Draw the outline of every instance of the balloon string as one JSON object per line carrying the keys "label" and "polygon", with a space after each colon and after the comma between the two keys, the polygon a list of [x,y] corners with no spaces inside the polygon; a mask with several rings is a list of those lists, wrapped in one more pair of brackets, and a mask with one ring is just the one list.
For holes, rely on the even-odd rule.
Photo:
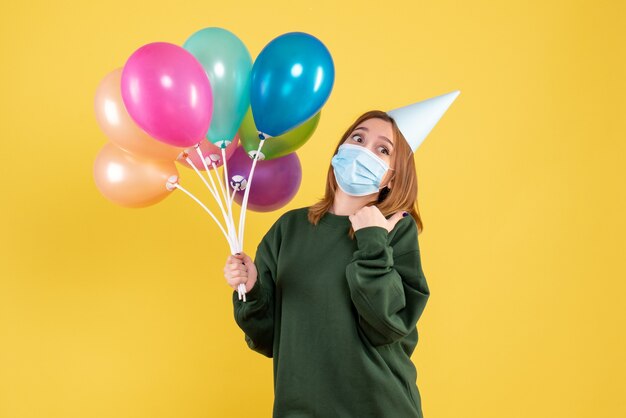
{"label": "balloon string", "polygon": [[[228,233],[231,234],[231,238],[235,246],[236,252],[240,252],[241,248],[239,247],[239,243],[237,239],[237,233],[235,229],[235,224],[233,220],[232,210],[229,205],[229,200],[224,189],[224,185],[217,169],[217,167],[213,161],[211,161],[215,175],[220,186],[220,189],[224,198],[224,204],[228,210],[228,215],[227,219],[228,225]],[[237,292],[240,300],[246,301],[246,286],[241,282],[237,288]],[[223,147],[222,149],[222,158],[224,169],[226,171],[226,156]],[[226,185],[226,190],[228,190],[228,185]]]}
{"label": "balloon string", "polygon": [[[197,169],[191,160],[188,157],[187,160],[209,189],[219,206],[228,228],[228,235],[230,238],[229,243],[231,243],[231,254],[235,254],[236,252],[240,252],[235,229],[232,219],[232,211],[229,210],[230,218],[226,213],[219,196],[219,192],[207,164],[205,159],[203,156],[199,146],[196,146],[195,149],[205,168],[208,177],[211,182],[212,189]],[[245,303],[245,284],[241,284],[237,287],[239,300],[243,299]],[[224,187],[221,182],[217,168],[212,161],[213,170],[214,169],[220,185],[222,196],[225,196]],[[223,159],[225,165],[226,160]]]}
{"label": "balloon string", "polygon": [[[228,213],[227,219],[229,232],[234,243],[236,252],[241,252],[241,248],[239,247],[239,243],[236,235],[236,231],[232,217],[232,208],[230,200],[225,190],[225,187],[222,181],[217,167],[211,159],[211,164],[213,168],[218,182],[220,186],[221,193],[224,198]],[[245,293],[245,285],[242,283],[238,285],[238,295],[240,301],[243,298],[244,303],[246,300]],[[222,159],[225,172],[226,174],[226,161],[224,148],[222,148]],[[226,190],[229,190],[227,184],[226,186]],[[211,172],[207,168],[207,172]]]}
{"label": "balloon string", "polygon": [[[187,159],[193,167],[196,172],[202,179],[205,184],[209,189],[214,191],[212,193],[214,197],[218,204],[223,216],[229,230],[229,236],[230,234],[230,228],[228,218],[222,204],[221,198],[219,197],[219,193],[215,184],[212,176],[205,160],[203,156],[199,146],[196,146],[195,148],[198,155],[204,165],[207,176],[211,182],[213,189],[211,189],[206,181],[199,171],[193,164],[189,158]],[[232,242],[235,243],[234,239]]]}
{"label": "balloon string", "polygon": [[254,170],[262,147],[265,141],[264,139],[261,139],[256,153],[254,157],[244,194],[243,201],[242,209],[240,214],[239,231],[239,243],[243,249],[244,237],[245,221],[245,217],[249,194],[253,177]]}
{"label": "balloon string", "polygon": [[199,171],[193,162],[189,157],[185,157],[185,161],[193,168],[196,173],[201,179],[209,190],[212,195],[214,199],[218,200],[218,198],[215,190],[211,188],[204,177]]}
{"label": "balloon string", "polygon": [[[231,210],[229,206],[229,199],[226,195],[226,193],[224,189],[224,185],[219,174],[218,168],[213,161],[212,166],[216,177],[221,189],[222,195],[225,201],[224,205],[225,205],[229,215],[227,217],[228,225],[229,229],[229,233],[232,233],[233,237],[233,242],[237,243],[234,227],[234,225],[232,221],[232,217]],[[224,165],[226,160],[221,160],[224,161]]]}
{"label": "balloon string", "polygon": [[[223,167],[224,181],[226,189],[227,198],[226,203],[227,201],[229,219],[234,232],[235,228],[232,212],[232,199],[230,193],[229,181],[225,148],[221,148],[222,159],[223,163]],[[240,248],[237,248],[239,253]],[[233,195],[234,198],[234,192]]]}
{"label": "balloon string", "polygon": [[[223,170],[224,177],[224,181],[227,194],[228,212],[230,221],[232,225],[233,230],[233,234],[235,234],[236,228],[235,229],[234,219],[232,211],[234,197],[238,190],[239,189],[234,189],[231,196],[230,192],[228,171],[226,154],[225,153],[225,148],[221,148],[222,157],[224,172]],[[238,294],[239,300],[243,300],[243,302],[246,302],[246,295],[245,284],[241,283],[238,287]],[[242,248],[239,243],[238,240],[234,240],[236,244],[236,248],[237,252],[241,252]]]}
{"label": "balloon string", "polygon": [[[235,194],[237,190],[233,191],[232,196],[230,193],[229,181],[226,155],[225,148],[221,148],[221,150],[223,165],[224,183],[226,191],[226,201],[228,208],[228,215],[231,226],[232,226],[233,236],[235,236],[236,229],[232,212],[232,205]],[[243,297],[243,302],[246,302],[246,292],[244,283],[238,286],[238,292],[240,301]],[[238,246],[239,244],[238,240],[234,240],[236,247],[237,252],[241,252],[242,248]]]}
{"label": "balloon string", "polygon": [[232,207],[232,203],[234,199],[236,192],[237,194],[238,189],[235,189],[233,192],[233,193],[230,198],[230,204]]}
{"label": "balloon string", "polygon": [[[235,194],[234,192],[231,198],[226,200],[226,204],[228,204],[229,213],[227,217],[216,187],[209,169],[198,146],[194,147],[202,161],[208,176],[211,182],[211,187],[203,176],[199,171],[192,160],[185,155],[185,160],[194,170],[209,190],[211,194],[217,202],[224,218],[227,224],[228,234],[224,229],[222,225],[211,211],[193,195],[181,186],[177,184],[170,184],[171,186],[176,187],[182,190],[208,212],[209,214],[217,224],[228,243],[232,254],[239,252],[241,247],[237,241],[236,231],[232,214],[232,201]],[[246,302],[245,290],[245,286],[242,282],[237,288],[239,300]],[[224,187],[221,182],[218,170],[213,161],[212,164],[219,182],[222,193],[224,196]],[[226,166],[225,152],[223,148],[222,153],[224,164]]]}
{"label": "balloon string", "polygon": [[194,195],[188,191],[178,183],[174,183],[172,186],[179,189],[185,193],[199,204],[213,219],[216,222],[223,234],[231,248],[231,251],[234,246],[230,239],[230,238],[214,214],[198,199]]}

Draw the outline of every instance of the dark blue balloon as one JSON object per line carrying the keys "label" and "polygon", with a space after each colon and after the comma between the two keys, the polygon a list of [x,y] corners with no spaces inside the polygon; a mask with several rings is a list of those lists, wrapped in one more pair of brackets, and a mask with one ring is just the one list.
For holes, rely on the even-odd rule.
{"label": "dark blue balloon", "polygon": [[251,74],[250,102],[255,123],[260,131],[272,136],[278,136],[302,124],[318,112],[328,99],[334,83],[334,65],[330,53],[323,43],[313,36],[303,32],[291,32],[279,36],[266,45],[254,62]]}

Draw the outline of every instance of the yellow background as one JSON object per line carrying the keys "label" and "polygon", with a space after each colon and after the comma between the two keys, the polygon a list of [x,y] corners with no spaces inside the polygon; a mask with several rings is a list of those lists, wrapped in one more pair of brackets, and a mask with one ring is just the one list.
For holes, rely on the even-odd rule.
{"label": "yellow background", "polygon": [[[94,186],[92,171],[95,156],[107,140],[95,121],[93,102],[98,83],[143,44],[162,40],[180,45],[195,31],[211,25],[230,29],[244,41],[254,58],[272,38],[289,31],[305,31],[318,37],[330,50],[336,66],[335,85],[314,137],[299,150],[304,179],[296,197],[280,211],[247,214],[245,252],[253,253],[262,235],[284,210],[310,205],[323,193],[327,166],[339,136],[358,114],[373,108],[389,109],[459,89],[462,93],[416,153],[420,207],[426,229],[420,237],[423,265],[432,295],[419,325],[420,341],[414,356],[425,417],[626,417],[624,324],[626,132],[625,2],[619,1],[527,1],[281,2],[173,1],[39,2],[4,2],[1,7],[2,36],[0,174],[2,185],[0,235],[0,418],[149,417],[270,417],[273,398],[272,361],[248,349],[232,315],[231,292],[221,273],[228,249],[214,222],[190,198],[178,191],[156,206],[128,210],[108,202]],[[178,165],[184,185],[210,201],[194,172]]]}

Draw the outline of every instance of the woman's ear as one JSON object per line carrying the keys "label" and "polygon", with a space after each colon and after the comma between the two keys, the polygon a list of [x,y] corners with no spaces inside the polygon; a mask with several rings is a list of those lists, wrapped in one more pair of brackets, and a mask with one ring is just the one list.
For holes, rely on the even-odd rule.
{"label": "woman's ear", "polygon": [[393,183],[395,176],[395,171],[392,171],[392,174],[386,186],[391,190],[393,187]]}

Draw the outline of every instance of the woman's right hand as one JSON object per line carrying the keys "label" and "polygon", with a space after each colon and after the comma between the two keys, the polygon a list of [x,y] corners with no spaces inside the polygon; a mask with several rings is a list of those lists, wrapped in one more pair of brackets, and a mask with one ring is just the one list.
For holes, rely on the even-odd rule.
{"label": "woman's right hand", "polygon": [[257,269],[252,259],[248,255],[243,252],[237,254],[228,256],[224,270],[224,275],[228,284],[235,290],[237,290],[239,284],[244,283],[245,285],[246,292],[250,291],[256,282],[257,278]]}

